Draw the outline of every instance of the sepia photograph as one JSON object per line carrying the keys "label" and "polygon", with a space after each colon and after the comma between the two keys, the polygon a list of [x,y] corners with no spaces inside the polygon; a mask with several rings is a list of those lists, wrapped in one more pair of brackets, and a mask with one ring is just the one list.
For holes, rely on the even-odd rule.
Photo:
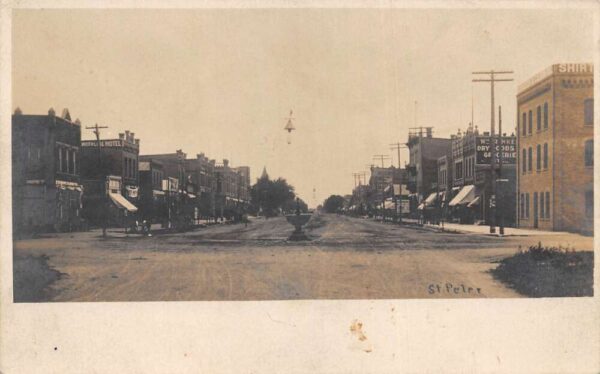
{"label": "sepia photograph", "polygon": [[[423,3],[407,7],[311,7],[295,6],[170,8],[129,6],[121,8],[15,7],[10,11],[9,91],[3,86],[10,123],[3,123],[10,185],[2,197],[9,215],[1,218],[12,266],[4,299],[16,307],[72,304],[76,308],[158,302],[168,308],[171,302],[209,302],[215,309],[221,302],[436,301],[441,308],[463,298],[465,302],[534,299],[550,303],[594,299],[594,285],[594,92],[595,60],[598,50],[597,5],[533,7],[428,7]],[[345,332],[363,355],[381,348],[370,339],[369,325],[360,319],[344,320]],[[473,363],[466,372],[503,372],[501,356],[491,355],[496,368]],[[315,364],[298,372],[351,372]],[[401,372],[391,365],[384,370],[354,368],[355,372]],[[559,366],[556,372],[576,372],[580,366]]]}

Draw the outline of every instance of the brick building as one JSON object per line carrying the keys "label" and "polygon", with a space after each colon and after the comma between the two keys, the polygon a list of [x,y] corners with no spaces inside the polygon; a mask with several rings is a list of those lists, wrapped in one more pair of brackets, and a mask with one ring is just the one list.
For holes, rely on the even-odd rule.
{"label": "brick building", "polygon": [[[99,146],[97,140],[86,140],[81,142],[81,176],[85,192],[83,202],[84,216],[94,224],[105,219],[97,215],[103,213],[100,204],[104,204],[107,196],[113,204],[109,206],[110,212],[108,219],[111,224],[123,225],[128,220],[137,212],[137,207],[139,191],[139,176],[138,169],[140,140],[135,138],[135,134],[127,131],[120,133],[118,139],[101,139]],[[108,188],[109,183],[113,186]]]}
{"label": "brick building", "polygon": [[166,193],[163,189],[163,180],[165,176],[163,168],[163,163],[157,160],[150,160],[148,161],[139,161],[139,176],[140,184],[139,203],[140,215],[143,219],[158,223],[163,223],[168,221],[168,215],[166,199]]}
{"label": "brick building", "polygon": [[215,199],[216,213],[218,217],[227,218],[235,218],[247,210],[250,200],[250,168],[245,166],[234,168],[230,167],[229,160],[224,159],[222,164],[216,165],[214,169],[215,185]]}
{"label": "brick building", "polygon": [[215,164],[215,160],[207,158],[204,153],[196,154],[196,159],[185,159],[185,169],[187,174],[191,176],[197,187],[197,199],[200,215],[205,218],[215,217],[215,197],[216,183],[214,174]]}
{"label": "brick building", "polygon": [[420,127],[410,129],[408,142],[406,144],[409,149],[408,180],[408,188],[411,193],[411,201],[410,208],[412,214],[417,214],[417,210],[421,203],[438,190],[437,184],[438,176],[438,159],[443,156],[449,154],[451,147],[451,139],[433,137],[433,127]]}
{"label": "brick building", "polygon": [[519,120],[518,139],[519,154],[518,171],[518,223],[520,227],[592,233],[593,229],[593,133],[594,129],[593,102],[593,64],[556,64],[550,66],[518,86],[517,103]]}
{"label": "brick building", "polygon": [[[498,225],[501,218],[505,226],[515,226],[516,172],[517,152],[515,135],[503,133],[501,137],[497,135],[492,139],[489,132],[484,132],[480,134],[477,128],[470,125],[464,133],[460,131],[455,135],[451,136],[452,145],[451,152],[446,158],[451,166],[446,172],[445,195],[441,197],[440,207],[444,216],[449,219],[465,223],[483,222],[487,224],[491,223],[491,209],[493,191],[492,184],[491,159],[493,153],[495,158],[496,197],[497,205],[494,222]],[[453,173],[448,177],[448,170]],[[497,150],[493,150],[492,143]]]}
{"label": "brick building", "polygon": [[52,108],[47,115],[25,115],[17,108],[12,117],[12,185],[13,207],[13,229],[15,233],[41,231],[65,231],[77,229],[81,224],[81,205],[82,189],[79,164],[81,141],[81,126],[78,120],[72,121],[68,109],[63,110],[62,116],[57,116]]}

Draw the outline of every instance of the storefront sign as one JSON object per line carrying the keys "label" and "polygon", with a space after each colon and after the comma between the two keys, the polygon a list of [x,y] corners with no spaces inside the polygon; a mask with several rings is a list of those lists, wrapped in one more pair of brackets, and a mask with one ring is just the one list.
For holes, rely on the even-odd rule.
{"label": "storefront sign", "polygon": [[501,154],[503,164],[516,164],[517,153],[516,148],[516,137],[502,137],[500,143],[498,138],[494,138],[494,149],[492,149],[492,144],[491,137],[476,137],[476,164],[481,165],[490,165],[493,152],[495,156],[495,163],[498,164],[500,160],[500,156]]}
{"label": "storefront sign", "polygon": [[[103,147],[121,147],[122,145],[122,141],[120,140],[101,140],[100,142],[100,146]],[[98,142],[94,140],[91,140],[87,141],[82,141],[81,144],[82,147],[97,147],[98,143]]]}

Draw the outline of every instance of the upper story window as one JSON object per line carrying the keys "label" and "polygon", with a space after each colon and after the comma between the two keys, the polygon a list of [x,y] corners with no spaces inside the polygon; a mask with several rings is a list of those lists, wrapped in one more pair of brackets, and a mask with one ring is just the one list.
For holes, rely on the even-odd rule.
{"label": "upper story window", "polygon": [[593,165],[594,159],[593,161],[594,155],[593,144],[593,140],[587,140],[585,143],[585,166],[593,166]]}
{"label": "upper story window", "polygon": [[542,159],[541,150],[541,146],[539,143],[536,147],[536,170],[541,170],[541,163]]}
{"label": "upper story window", "polygon": [[541,106],[537,106],[536,119],[537,131],[541,131],[542,117],[542,115]]}
{"label": "upper story window", "polygon": [[533,152],[532,147],[529,147],[528,150],[528,171],[532,172],[532,168],[533,162],[532,164]]}
{"label": "upper story window", "polygon": [[586,99],[584,102],[584,124],[589,126],[593,125],[594,119],[594,100],[592,99]]}
{"label": "upper story window", "polygon": [[548,103],[546,102],[543,107],[543,125],[544,129],[547,129],[548,127]]}
{"label": "upper story window", "polygon": [[587,218],[593,218],[594,204],[594,192],[595,191],[591,190],[585,192],[585,213]]}
{"label": "upper story window", "polygon": [[525,174],[527,170],[527,150],[524,148],[522,151],[522,173]]}
{"label": "upper story window", "polygon": [[546,169],[548,168],[548,143],[544,143],[543,150],[543,168]]}
{"label": "upper story window", "polygon": [[531,134],[532,134],[533,122],[533,115],[531,110],[529,110],[528,115],[528,133]]}
{"label": "upper story window", "polygon": [[521,125],[522,129],[522,136],[526,136],[527,134],[527,115],[524,111],[522,114],[522,121]]}

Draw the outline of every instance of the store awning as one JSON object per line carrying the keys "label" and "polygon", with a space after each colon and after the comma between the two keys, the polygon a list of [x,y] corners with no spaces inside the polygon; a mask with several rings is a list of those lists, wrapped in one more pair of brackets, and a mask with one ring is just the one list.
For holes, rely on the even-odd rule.
{"label": "store awning", "polygon": [[468,206],[469,208],[477,205],[480,203],[480,198],[478,195],[474,200],[469,203]]}
{"label": "store awning", "polygon": [[417,208],[417,210],[423,210],[424,208],[424,203],[421,203]]}
{"label": "store awning", "polygon": [[135,212],[139,209],[136,207],[124,197],[120,194],[116,193],[109,193],[109,195],[112,201],[120,208],[126,209],[126,210],[131,212]]}
{"label": "store awning", "polygon": [[434,205],[436,200],[437,200],[438,195],[435,191],[434,193],[432,193],[426,198],[425,203],[426,206],[430,206]]}
{"label": "store awning", "polygon": [[449,206],[453,207],[454,206],[467,204],[472,202],[476,198],[475,191],[475,185],[467,185],[462,188],[454,198],[450,201]]}
{"label": "store awning", "polygon": [[384,202],[384,209],[394,209],[395,207],[395,202],[391,199],[386,199]]}

